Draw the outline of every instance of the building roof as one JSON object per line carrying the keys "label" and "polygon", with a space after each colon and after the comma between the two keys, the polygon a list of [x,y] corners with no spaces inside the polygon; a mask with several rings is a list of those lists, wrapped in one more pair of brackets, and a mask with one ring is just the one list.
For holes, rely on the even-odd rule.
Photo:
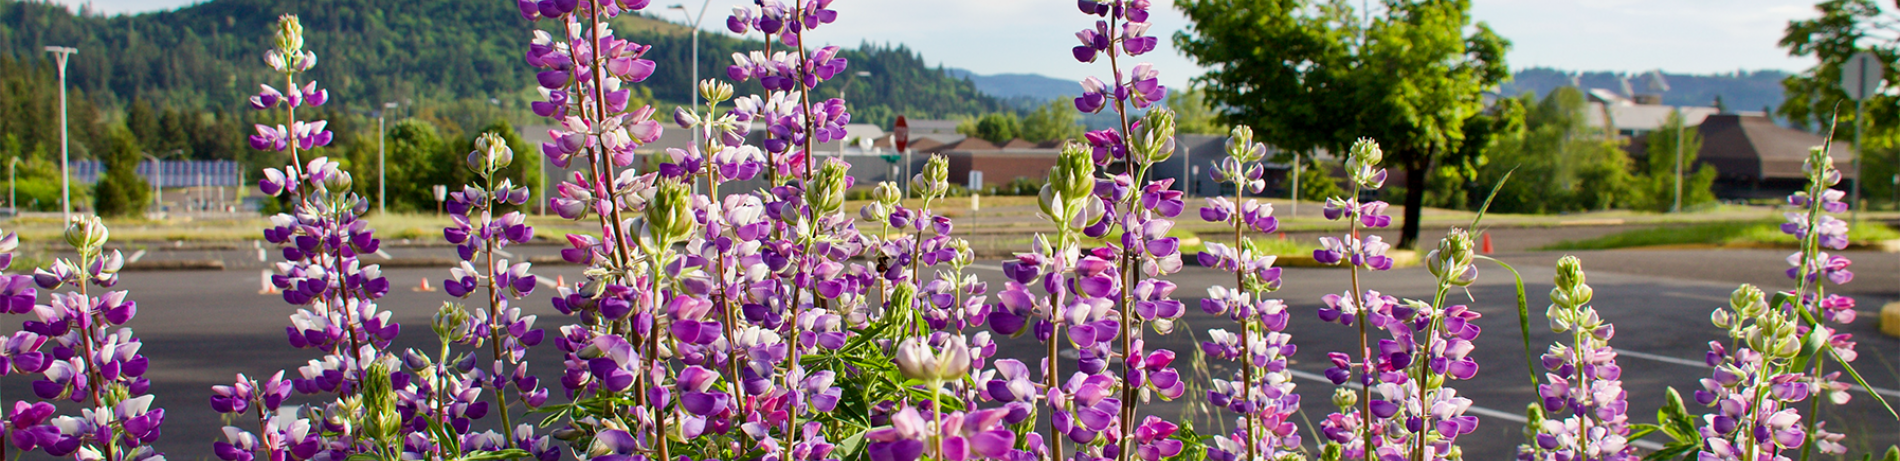
{"label": "building roof", "polygon": [[1607,112],[1617,131],[1622,132],[1626,131],[1641,132],[1651,131],[1661,128],[1671,114],[1679,110],[1683,113],[1687,127],[1701,125],[1708,116],[1719,114],[1719,110],[1713,107],[1647,105],[1592,102],[1585,115],[1587,123],[1593,127],[1605,127],[1604,118]]}
{"label": "building roof", "polygon": [[[1747,181],[1774,180],[1805,180],[1804,165],[1809,148],[1823,144],[1824,138],[1816,134],[1775,125],[1770,118],[1757,114],[1716,114],[1708,117],[1697,129],[1702,141],[1701,147],[1698,151],[1698,161],[1715,167],[1722,178]],[[1854,172],[1844,166],[1851,164],[1854,153],[1847,145],[1838,142],[1831,145],[1830,152],[1845,177],[1854,178]],[[1632,155],[1640,157],[1647,155],[1647,136],[1637,136],[1627,146]]]}
{"label": "building roof", "polygon": [[[1779,126],[1764,116],[1733,114],[1721,114],[1708,117],[1699,131],[1703,139],[1698,155],[1716,167],[1724,176],[1743,175],[1761,179],[1804,179],[1804,164],[1810,148],[1821,145],[1825,140],[1821,135]],[[1844,143],[1834,143],[1829,149],[1838,167],[1850,164],[1854,154]],[[1842,168],[1844,176],[1852,178],[1855,173],[1848,168]],[[1725,165],[1737,171],[1730,172]]]}

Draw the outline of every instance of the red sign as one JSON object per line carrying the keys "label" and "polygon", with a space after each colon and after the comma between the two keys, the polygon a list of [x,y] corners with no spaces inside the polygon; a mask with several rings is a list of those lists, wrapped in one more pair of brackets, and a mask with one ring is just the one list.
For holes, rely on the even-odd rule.
{"label": "red sign", "polygon": [[901,153],[907,150],[909,138],[909,129],[906,118],[901,115],[896,118],[893,131],[894,137],[894,147],[897,152]]}

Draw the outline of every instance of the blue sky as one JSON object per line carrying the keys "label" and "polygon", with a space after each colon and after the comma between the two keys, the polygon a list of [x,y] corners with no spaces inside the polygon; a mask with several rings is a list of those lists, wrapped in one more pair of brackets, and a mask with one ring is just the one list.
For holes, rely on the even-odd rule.
{"label": "blue sky", "polygon": [[[1513,68],[1541,66],[1572,70],[1637,72],[1660,68],[1670,72],[1707,73],[1767,69],[1798,71],[1812,65],[1810,60],[1789,58],[1776,44],[1789,19],[1814,17],[1813,0],[1474,0],[1473,15],[1515,43],[1508,59]],[[852,47],[863,41],[902,43],[947,66],[966,68],[981,74],[1032,73],[1073,80],[1106,73],[1106,64],[1085,65],[1068,58],[1074,32],[1093,23],[1074,9],[1074,0],[837,0],[840,21],[813,34],[814,39]],[[1175,54],[1166,37],[1187,25],[1169,0],[1156,0],[1153,33],[1163,37],[1161,49],[1141,57],[1156,64],[1165,83],[1179,85],[1201,71],[1191,61]],[[95,9],[110,14],[160,10],[192,4],[198,0],[89,0]],[[731,5],[750,1],[715,0],[705,28],[723,33],[723,18]],[[676,19],[680,13],[661,9],[672,1],[655,0],[655,9]],[[506,5],[513,0],[468,0]],[[72,5],[87,0],[54,0]]]}

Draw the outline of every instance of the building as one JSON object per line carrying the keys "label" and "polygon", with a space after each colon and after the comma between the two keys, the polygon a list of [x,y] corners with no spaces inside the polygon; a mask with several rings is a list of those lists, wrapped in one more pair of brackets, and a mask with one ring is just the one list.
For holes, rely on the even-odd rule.
{"label": "building", "polygon": [[[1810,149],[1825,142],[1823,136],[1774,124],[1772,120],[1758,113],[1710,115],[1695,129],[1701,138],[1701,146],[1697,153],[1697,165],[1705,165],[1715,168],[1718,173],[1715,192],[1717,197],[1728,199],[1761,199],[1782,197],[1805,187],[1804,164]],[[1835,142],[1829,150],[1847,183],[1856,178],[1851,166],[1855,154],[1845,142]],[[1647,158],[1648,135],[1634,137],[1626,147],[1638,160]]]}

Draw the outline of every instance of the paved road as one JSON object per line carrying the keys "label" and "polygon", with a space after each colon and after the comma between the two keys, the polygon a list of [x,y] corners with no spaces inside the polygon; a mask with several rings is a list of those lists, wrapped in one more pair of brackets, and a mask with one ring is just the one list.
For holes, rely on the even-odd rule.
{"label": "paved road", "polygon": [[[206,405],[209,386],[229,382],[234,374],[266,375],[280,369],[293,369],[316,355],[287,347],[282,329],[291,310],[275,296],[260,295],[255,250],[213,250],[206,254],[233,257],[233,269],[219,272],[128,272],[120,286],[140,302],[142,315],[133,324],[145,342],[159,403],[169,409],[166,433],[159,446],[176,460],[209,459],[209,447],[223,424]],[[1788,285],[1780,275],[1783,252],[1773,250],[1679,251],[1603,251],[1582,253],[1596,296],[1595,306],[1619,329],[1613,344],[1623,351],[1624,385],[1631,393],[1633,421],[1651,421],[1665,385],[1690,391],[1708,371],[1697,364],[1708,341],[1722,334],[1706,322],[1709,311],[1724,302],[1737,283],[1752,281],[1773,289]],[[1461,440],[1469,460],[1506,460],[1522,435],[1514,419],[1532,399],[1508,273],[1486,266],[1482,280],[1468,292],[1453,295],[1485,315],[1476,356],[1484,370],[1476,380],[1456,384],[1462,394],[1476,400],[1483,421],[1478,432]],[[1900,389],[1900,341],[1876,333],[1877,307],[1894,298],[1900,282],[1900,256],[1856,251],[1858,279],[1844,290],[1859,299],[1863,319],[1845,329],[1860,339],[1860,368],[1878,389]],[[1347,327],[1322,323],[1313,315],[1321,295],[1346,290],[1342,272],[1329,269],[1287,269],[1283,296],[1297,314],[1288,330],[1300,348],[1293,367],[1312,378],[1325,368],[1324,353],[1357,345]],[[408,289],[425,277],[438,284],[445,271],[427,268],[401,268],[385,271],[397,287],[383,302],[407,328],[395,348],[434,346],[425,329],[428,317],[447,296],[441,292],[421,293]],[[1858,452],[1900,443],[1900,426],[1863,393],[1846,406],[1823,408],[1831,429],[1850,433],[1849,446]],[[1523,270],[1532,307],[1532,341],[1537,353],[1557,336],[1540,327],[1556,253],[1511,253],[1497,255]],[[1429,296],[1432,279],[1421,269],[1405,269],[1367,276],[1367,288],[1402,297]],[[1208,328],[1230,327],[1227,321],[1194,310],[1174,336],[1150,339],[1154,346],[1186,351],[1195,346],[1187,332],[1203,335]],[[1176,294],[1194,307],[1207,286],[1231,280],[1224,274],[1197,267],[1171,278],[1182,285]],[[1329,410],[1330,383],[1303,378],[1299,383],[1307,417],[1318,422]],[[1144,405],[1143,412],[1169,418],[1191,415],[1200,400],[1192,393],[1182,401]],[[558,367],[557,354],[548,346],[534,351],[535,371],[546,376]],[[1002,355],[1035,360],[1041,347],[1006,340]],[[539,327],[559,326],[563,318],[544,302],[534,301],[525,307],[543,316]],[[9,396],[28,396],[28,380],[16,376],[0,379],[0,388]],[[536,271],[545,276],[563,275],[573,281],[580,271],[575,266],[545,266]],[[447,248],[398,249],[402,257],[449,253]],[[983,267],[974,271],[986,280],[1000,280],[1000,271]],[[523,253],[550,253],[553,247],[524,247]],[[1209,363],[1210,372],[1226,373],[1228,364]],[[1201,428],[1219,423],[1196,417]],[[1888,393],[1887,398],[1900,403],[1900,393]],[[154,251],[150,257],[178,257]]]}

